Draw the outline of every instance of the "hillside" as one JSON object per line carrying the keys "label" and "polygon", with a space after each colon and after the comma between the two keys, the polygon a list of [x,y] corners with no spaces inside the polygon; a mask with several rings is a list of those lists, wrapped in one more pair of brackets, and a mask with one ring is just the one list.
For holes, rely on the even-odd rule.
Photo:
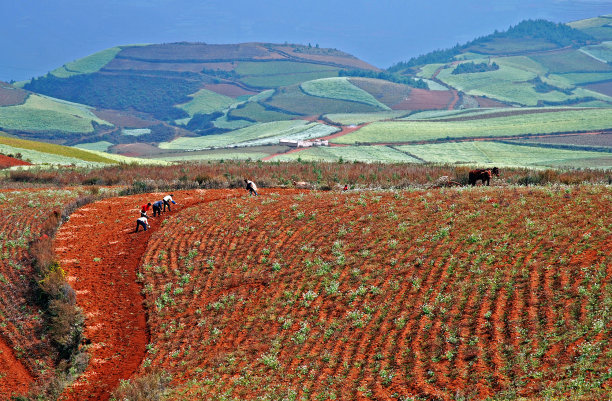
{"label": "hillside", "polygon": [[[483,144],[484,152],[472,151],[481,145],[467,144],[456,153],[453,147],[392,149],[387,146],[432,142],[514,140],[536,135],[547,136],[543,140],[506,144],[523,156],[501,164],[609,168],[612,144],[605,140],[612,126],[609,114],[612,109],[612,35],[609,25],[612,15],[564,24],[531,19],[447,50],[439,50],[402,62],[384,71],[339,50],[292,44],[250,43],[232,44],[180,43],[117,46],[67,64],[21,85],[27,90],[65,100],[87,113],[43,114],[54,121],[41,124],[40,104],[52,100],[8,85],[0,86],[0,119],[14,135],[124,155],[171,160],[209,160],[232,159],[282,160],[291,159],[427,162],[440,160],[470,164],[495,163],[491,153],[500,150],[499,144]],[[328,140],[331,147],[323,149],[293,149],[279,140]],[[299,125],[316,121],[318,128],[301,135],[275,127]],[[583,136],[574,134],[599,134],[599,146],[584,147]],[[557,136],[571,134],[575,136],[561,146],[553,143]],[[533,109],[542,109],[539,121]],[[419,137],[410,133],[423,127]],[[468,120],[460,124],[452,118]]]}

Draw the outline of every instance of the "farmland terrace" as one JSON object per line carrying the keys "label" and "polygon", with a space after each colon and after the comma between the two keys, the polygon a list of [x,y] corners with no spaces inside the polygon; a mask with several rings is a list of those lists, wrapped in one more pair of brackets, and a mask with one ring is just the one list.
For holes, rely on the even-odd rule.
{"label": "farmland terrace", "polygon": [[152,231],[132,233],[139,205],[162,194],[147,194],[103,200],[77,211],[59,233],[56,248],[87,317],[86,330],[92,362],[85,374],[64,394],[65,399],[106,399],[120,379],[143,377],[161,368],[172,375],[168,399],[247,399],[266,398],[342,399],[418,397],[429,399],[546,397],[589,396],[601,400],[612,393],[609,363],[612,352],[612,257],[608,251],[612,246],[612,190],[599,184],[570,187],[486,187],[433,190],[317,192],[265,188],[259,197],[247,197],[243,190],[205,190],[176,192],[177,209],[152,221]]}

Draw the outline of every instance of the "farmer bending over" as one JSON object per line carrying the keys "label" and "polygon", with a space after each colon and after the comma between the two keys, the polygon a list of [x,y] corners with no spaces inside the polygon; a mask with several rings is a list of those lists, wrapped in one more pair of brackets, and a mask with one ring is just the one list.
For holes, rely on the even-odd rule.
{"label": "farmer bending over", "polygon": [[147,214],[148,210],[151,208],[151,204],[150,202],[142,206],[140,211],[141,213],[141,217],[148,217]]}
{"label": "farmer bending over", "polygon": [[166,207],[167,205],[168,211],[171,211],[170,203],[175,204],[177,203],[172,199],[173,195],[171,194],[172,195],[168,195],[163,198],[163,205],[164,205],[163,209],[164,213],[166,211]]}
{"label": "farmer bending over", "polygon": [[249,191],[251,195],[253,194],[256,196],[258,196],[257,189],[257,187],[255,183],[245,178],[244,181],[246,183],[246,187],[245,189]]}
{"label": "farmer bending over", "polygon": [[150,227],[148,223],[148,220],[146,216],[141,216],[143,217],[138,218],[135,232],[138,232],[139,228],[139,226],[142,226],[145,232]]}
{"label": "farmer bending over", "polygon": [[152,206],[153,208],[153,217],[158,216],[160,216],[162,211],[163,200],[159,200],[159,201],[154,202]]}

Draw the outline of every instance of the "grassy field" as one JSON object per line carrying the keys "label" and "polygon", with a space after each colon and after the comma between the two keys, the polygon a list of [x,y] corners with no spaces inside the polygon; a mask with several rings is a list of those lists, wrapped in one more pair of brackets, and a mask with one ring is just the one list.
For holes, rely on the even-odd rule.
{"label": "grassy field", "polygon": [[472,165],[507,167],[553,167],[581,167],[575,163],[581,164],[583,159],[596,159],[601,163],[604,159],[608,161],[599,167],[612,168],[612,153],[568,150],[515,145],[485,141],[475,141],[473,142],[454,142],[435,144],[409,145],[397,146],[397,149],[410,153],[428,162],[437,163],[464,163]]}
{"label": "grassy field", "polygon": [[399,118],[408,114],[408,111],[384,111],[373,113],[353,113],[331,114],[327,114],[323,117],[333,122],[343,125],[359,125],[365,123]]}
{"label": "grassy field", "polygon": [[550,73],[586,72],[599,72],[612,71],[612,67],[605,63],[603,63],[577,50],[572,50],[564,52],[543,54],[529,56],[547,68]]}
{"label": "grassy field", "polygon": [[31,131],[35,132],[54,131],[59,131],[71,133],[88,133],[93,131],[92,121],[102,125],[111,125],[111,124],[97,117],[85,106],[63,101],[57,101],[47,97],[31,94],[24,104],[13,106],[0,107],[0,128],[11,130]]}
{"label": "grassy field", "polygon": [[540,113],[491,118],[487,118],[463,121],[449,121],[445,122],[437,121],[376,122],[368,125],[354,132],[332,140],[334,143],[353,144],[359,142],[382,143],[438,140],[448,138],[495,137],[562,132],[580,132],[612,128],[611,109],[601,109],[569,110],[561,112]]}
{"label": "grassy field", "polygon": [[280,138],[299,139],[306,139],[319,137],[329,135],[339,129],[322,124],[312,123],[302,120],[291,120],[257,124],[234,131],[222,134],[205,136],[193,138],[182,137],[170,142],[161,143],[159,147],[163,149],[202,149],[215,147],[236,146],[247,146],[269,144],[276,144]]}
{"label": "grassy field", "polygon": [[310,148],[297,152],[276,156],[272,161],[293,161],[297,160],[308,161],[316,161],[335,162],[339,160],[364,162],[371,163],[421,163],[419,160],[401,151],[396,150],[386,146],[348,146],[346,147],[316,147]]}
{"label": "grassy field", "polygon": [[416,75],[421,78],[432,79],[437,69],[444,66],[444,64],[428,64],[422,67],[421,67],[419,71]]}
{"label": "grassy field", "polygon": [[112,146],[114,144],[113,143],[106,141],[97,141],[99,142],[84,143],[78,144],[73,146],[73,147],[86,150],[91,150],[104,152],[108,150],[108,148]]}
{"label": "grassy field", "polygon": [[228,114],[232,117],[241,118],[249,120],[253,120],[259,122],[270,122],[295,118],[295,116],[267,109],[258,102],[248,102],[229,111]]}
{"label": "grassy field", "polygon": [[91,73],[97,72],[109,62],[121,51],[121,47],[113,47],[93,54],[88,56],[66,64],[58,69],[51,71],[51,74],[60,78],[66,78],[75,75]]}
{"label": "grassy field", "polygon": [[215,111],[223,110],[236,103],[236,99],[226,96],[225,96],[209,90],[202,89],[195,93],[196,94],[188,95],[193,99],[186,103],[176,106],[184,110],[192,117],[195,113],[209,114]]}
{"label": "grassy field", "polygon": [[612,42],[605,42],[600,45],[588,46],[581,49],[580,50],[598,59],[608,62],[612,61]]}
{"label": "grassy field", "polygon": [[314,96],[333,99],[337,99],[356,102],[363,103],[385,110],[390,110],[389,107],[379,101],[367,92],[350,83],[349,79],[345,77],[319,79],[302,83],[301,88],[308,94]]}
{"label": "grassy field", "polygon": [[0,137],[0,145],[14,149],[8,153],[20,152],[24,155],[24,159],[29,158],[26,153],[31,151],[31,162],[35,164],[42,163],[56,163],[64,164],[60,161],[47,161],[57,156],[62,158],[73,159],[83,162],[92,162],[108,164],[113,164],[118,163],[106,154],[101,155],[94,152],[76,148],[35,141],[4,137]]}
{"label": "grassy field", "polygon": [[566,80],[572,84],[577,85],[596,82],[612,80],[612,72],[601,72],[597,73],[577,73],[555,74],[550,74],[549,77],[559,77]]}
{"label": "grassy field", "polygon": [[298,84],[293,86],[278,88],[272,97],[264,102],[278,109],[286,110],[290,112],[305,115],[317,115],[327,113],[363,113],[380,111],[380,108],[367,104],[320,97],[310,96],[302,91]]}

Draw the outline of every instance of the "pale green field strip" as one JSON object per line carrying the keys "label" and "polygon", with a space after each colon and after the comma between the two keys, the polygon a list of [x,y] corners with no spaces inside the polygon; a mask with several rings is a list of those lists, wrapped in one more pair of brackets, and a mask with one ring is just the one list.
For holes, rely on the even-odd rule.
{"label": "pale green field strip", "polygon": [[549,78],[557,77],[566,81],[574,85],[578,85],[588,83],[600,82],[603,81],[612,80],[612,72],[605,72],[601,73],[577,73],[555,74],[550,74]]}
{"label": "pale green field strip", "polygon": [[86,150],[91,150],[104,152],[108,150],[109,147],[113,146],[113,143],[106,141],[99,141],[97,142],[83,143],[75,145],[73,147]]}
{"label": "pale green field strip", "polygon": [[[38,165],[71,165],[87,167],[101,167],[110,164],[115,164],[116,162],[109,160],[109,162],[97,162],[84,160],[80,158],[65,156],[57,154],[49,153],[28,149],[11,146],[0,143],[0,153],[7,154],[12,154],[21,153],[22,159],[31,163]],[[32,167],[30,166],[17,166],[20,167]]]}
{"label": "pale green field strip", "polygon": [[230,160],[260,160],[270,155],[268,153],[258,152],[230,151],[222,153],[216,152],[215,153],[191,155],[171,156],[157,158],[154,160],[173,161],[181,162],[179,161],[207,161]]}
{"label": "pale green field strip", "polygon": [[423,79],[424,82],[428,85],[428,89],[434,91],[445,91],[450,89],[434,81],[427,79]]}
{"label": "pale green field strip", "polygon": [[437,140],[449,138],[497,137],[564,132],[580,132],[593,131],[612,128],[612,109],[597,108],[599,109],[570,110],[562,112],[539,113],[462,121],[408,121],[374,122],[352,133],[333,139],[332,142],[345,144],[366,143],[387,143]]}
{"label": "pale green field strip", "polygon": [[20,105],[0,107],[0,126],[5,129],[10,129],[28,131],[60,131],[74,133],[88,133],[93,131],[92,120],[99,124],[112,126],[113,125],[97,117],[84,106],[78,107],[67,102],[58,102],[46,97],[35,95],[30,95],[24,104]]}
{"label": "pale green field strip", "polygon": [[213,125],[218,128],[225,129],[235,130],[244,128],[252,125],[255,123],[245,120],[228,120],[227,115],[228,114],[224,114],[224,115],[220,117],[213,122]]}
{"label": "pale green field strip", "polygon": [[58,69],[51,71],[51,74],[60,78],[67,78],[74,75],[84,74],[97,72],[109,62],[114,59],[117,54],[121,51],[121,47],[114,47],[96,53],[91,55],[66,64]]}
{"label": "pale green field strip", "polygon": [[380,111],[382,112],[366,113],[349,113],[327,114],[324,117],[333,122],[343,125],[360,125],[360,124],[378,121],[394,119],[404,116],[410,112],[407,111]]}
{"label": "pale green field strip", "polygon": [[308,122],[303,120],[293,120],[289,121],[284,121],[256,124],[230,132],[216,135],[208,135],[200,137],[183,137],[175,139],[174,141],[161,143],[159,147],[163,149],[179,149],[194,150],[235,145],[251,141],[280,136],[282,137],[306,130]]}
{"label": "pale green field strip", "polygon": [[[111,159],[110,157],[102,156],[93,152],[76,148],[42,142],[5,137],[0,137],[0,144],[14,148],[19,152],[21,151],[18,149],[34,151],[43,154],[60,156],[68,158],[72,158],[84,161],[111,164],[117,163],[116,161]],[[42,157],[41,162],[46,161]]]}
{"label": "pale green field strip", "polygon": [[294,161],[299,159],[305,161],[327,161],[334,162],[341,159],[345,161],[355,161],[373,163],[421,163],[421,161],[403,152],[384,146],[348,146],[346,147],[315,147],[292,153],[284,154],[274,157],[272,161]]}
{"label": "pale green field strip", "polygon": [[370,94],[354,85],[349,81],[347,77],[338,77],[334,78],[327,78],[304,82],[301,85],[302,90],[309,95],[319,97],[352,101],[366,104],[377,107],[383,110],[390,110],[390,108],[377,100]]}
{"label": "pale green field strip", "polygon": [[291,115],[272,110],[266,109],[261,103],[255,102],[248,102],[243,106],[233,109],[229,112],[230,116],[238,118],[250,119],[259,122],[269,122],[281,120],[287,120],[295,118],[295,115]]}
{"label": "pale green field strip", "polygon": [[436,144],[408,145],[397,146],[398,149],[408,152],[431,163],[463,163],[476,165],[504,167],[541,166],[563,166],[572,167],[572,161],[576,160],[608,158],[612,161],[610,153],[602,152],[580,151],[516,145],[486,141],[475,141],[473,142],[453,142]]}
{"label": "pale green field strip", "polygon": [[489,115],[501,113],[512,113],[518,115],[529,114],[524,111],[551,112],[564,112],[576,110],[576,107],[562,107],[554,106],[552,107],[532,107],[510,108],[478,108],[458,110],[437,110],[421,112],[399,119],[399,121],[444,121],[448,119],[452,119],[466,117],[472,118],[480,116],[485,117]]}
{"label": "pale green field strip", "polygon": [[573,28],[578,29],[583,29],[603,26],[610,23],[610,19],[601,17],[592,18],[576,21],[571,22],[567,24]]}
{"label": "pale green field strip", "polygon": [[601,45],[593,46],[589,46],[580,49],[580,51],[598,60],[598,61],[606,63],[612,61],[612,46],[609,44],[612,42],[605,42]]}
{"label": "pale green field strip", "polygon": [[137,129],[122,129],[121,132],[123,135],[134,136],[139,136],[149,134],[151,133],[151,129],[147,128],[141,128]]}
{"label": "pale green field strip", "polygon": [[612,100],[610,97],[595,92],[580,88],[575,89],[570,96],[562,92],[554,91],[543,93],[536,92],[532,83],[527,82],[536,78],[536,73],[505,65],[500,65],[500,70],[477,73],[460,74],[452,75],[453,68],[443,69],[437,77],[447,84],[470,95],[477,96],[485,96],[503,101],[529,106],[536,106],[539,100],[551,102],[561,102],[579,98],[592,97],[603,100]]}
{"label": "pale green field strip", "polygon": [[110,159],[115,163],[129,164],[148,165],[169,165],[172,163],[162,160],[148,159],[142,158],[130,157],[117,154],[108,153],[92,150],[87,151],[98,156]]}
{"label": "pale green field strip", "polygon": [[296,140],[308,140],[328,136],[341,130],[338,128],[324,124],[314,123],[307,124],[303,129],[292,130],[293,132],[286,131],[277,135],[260,139],[252,140],[241,143],[240,146],[256,146],[263,145],[278,144],[281,139]]}
{"label": "pale green field strip", "polygon": [[421,78],[432,79],[437,69],[444,66],[444,64],[428,64],[424,66],[423,66],[416,75]]}
{"label": "pale green field strip", "polygon": [[195,93],[188,96],[192,97],[192,101],[176,106],[186,111],[192,118],[196,113],[209,114],[215,111],[219,111],[227,108],[236,103],[236,100],[230,97],[205,89],[202,89]]}

